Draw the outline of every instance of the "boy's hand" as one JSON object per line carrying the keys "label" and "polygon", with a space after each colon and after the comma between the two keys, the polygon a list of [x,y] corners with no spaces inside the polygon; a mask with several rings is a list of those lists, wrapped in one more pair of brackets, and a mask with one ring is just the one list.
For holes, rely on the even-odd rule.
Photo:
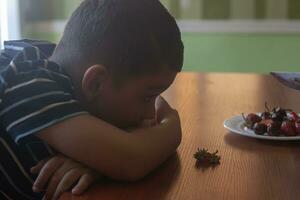
{"label": "boy's hand", "polygon": [[33,191],[38,192],[45,191],[45,199],[58,199],[62,193],[67,191],[72,188],[72,194],[79,195],[81,194],[92,184],[99,178],[99,174],[92,170],[79,163],[72,160],[62,155],[57,155],[51,158],[41,161],[35,166],[30,169],[33,174],[39,174],[33,185]]}
{"label": "boy's hand", "polygon": [[126,131],[132,132],[133,131],[142,128],[147,128],[152,127],[161,123],[164,123],[164,120],[172,118],[174,120],[172,121],[177,121],[179,124],[179,116],[176,110],[172,109],[165,99],[163,97],[159,96],[156,99],[155,104],[155,108],[156,112],[155,117],[154,119],[144,119],[141,124],[135,127],[130,127],[126,128]]}
{"label": "boy's hand", "polygon": [[180,119],[178,113],[175,109],[171,108],[171,107],[168,103],[163,97],[159,96],[158,96],[155,103],[156,115],[156,119],[157,123],[164,123],[165,120],[171,119],[174,121],[178,122],[178,125],[180,125]]}

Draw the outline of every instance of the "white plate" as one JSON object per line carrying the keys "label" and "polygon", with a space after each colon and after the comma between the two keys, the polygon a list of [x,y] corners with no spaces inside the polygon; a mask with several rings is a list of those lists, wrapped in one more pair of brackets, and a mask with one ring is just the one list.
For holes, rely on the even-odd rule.
{"label": "white plate", "polygon": [[266,134],[264,135],[259,135],[255,134],[253,130],[249,129],[248,128],[244,126],[244,120],[242,116],[240,114],[239,116],[235,116],[229,119],[224,121],[224,127],[229,130],[233,133],[245,136],[259,139],[274,140],[300,140],[300,135],[296,136],[270,136]]}

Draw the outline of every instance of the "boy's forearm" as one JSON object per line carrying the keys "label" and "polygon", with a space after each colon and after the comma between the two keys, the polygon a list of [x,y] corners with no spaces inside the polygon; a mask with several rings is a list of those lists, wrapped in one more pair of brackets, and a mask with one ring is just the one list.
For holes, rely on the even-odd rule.
{"label": "boy's forearm", "polygon": [[[145,128],[139,128],[128,133],[129,140],[124,140],[124,143],[120,146],[119,151],[118,159],[124,159],[119,161],[123,164],[121,165],[113,166],[110,174],[104,174],[111,178],[118,180],[135,181],[140,179],[147,175],[161,164],[170,156],[175,152],[181,141],[181,129],[180,124],[176,124],[176,122],[170,119],[158,125]],[[101,159],[98,161],[101,162]]]}
{"label": "boy's forearm", "polygon": [[136,180],[144,176],[164,161],[167,157],[173,153],[180,142],[181,138],[181,134],[179,120],[173,120],[171,119],[151,128],[141,129],[135,131],[131,133],[127,133],[110,125],[90,116],[80,116],[69,120],[51,127],[41,132],[38,136],[49,144],[58,151],[75,160],[79,161],[111,178],[121,180]]}

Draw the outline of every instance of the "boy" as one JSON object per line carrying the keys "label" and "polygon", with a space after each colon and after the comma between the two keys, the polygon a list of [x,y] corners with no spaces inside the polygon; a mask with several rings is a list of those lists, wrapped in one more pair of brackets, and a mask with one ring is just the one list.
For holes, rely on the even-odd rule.
{"label": "boy", "polygon": [[[66,27],[61,40],[53,52],[55,46],[44,42],[27,40],[6,42],[0,59],[1,73],[0,95],[1,147],[1,195],[21,199],[34,199],[30,191],[34,177],[29,174],[29,169],[40,161],[58,152],[65,156],[53,164],[67,166],[62,169],[56,167],[42,167],[43,163],[32,169],[43,174],[49,169],[53,170],[46,176],[49,180],[46,198],[52,198],[53,192],[71,169],[73,164],[89,170],[78,172],[70,182],[75,183],[81,175],[100,173],[110,178],[118,180],[134,181],[143,177],[158,166],[175,151],[181,140],[181,129],[178,115],[159,95],[170,86],[183,65],[183,47],[179,30],[175,21],[158,0],[85,0],[72,15]],[[151,120],[155,122],[152,126],[143,126],[143,122]],[[65,159],[73,160],[70,165],[63,165]]]}

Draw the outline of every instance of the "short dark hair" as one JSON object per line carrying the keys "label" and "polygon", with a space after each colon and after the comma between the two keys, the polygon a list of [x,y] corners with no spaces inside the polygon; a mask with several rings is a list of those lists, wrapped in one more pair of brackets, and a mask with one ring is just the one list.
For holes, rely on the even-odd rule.
{"label": "short dark hair", "polygon": [[65,28],[63,36],[56,49],[55,54],[60,54],[60,60],[67,59],[66,63],[84,66],[89,66],[93,64],[101,64],[105,66],[115,75],[133,75],[143,73],[159,71],[163,66],[167,66],[170,70],[181,71],[183,63],[183,45],[180,32],[175,20],[169,13],[159,0],[84,0],[78,8],[73,13]]}

